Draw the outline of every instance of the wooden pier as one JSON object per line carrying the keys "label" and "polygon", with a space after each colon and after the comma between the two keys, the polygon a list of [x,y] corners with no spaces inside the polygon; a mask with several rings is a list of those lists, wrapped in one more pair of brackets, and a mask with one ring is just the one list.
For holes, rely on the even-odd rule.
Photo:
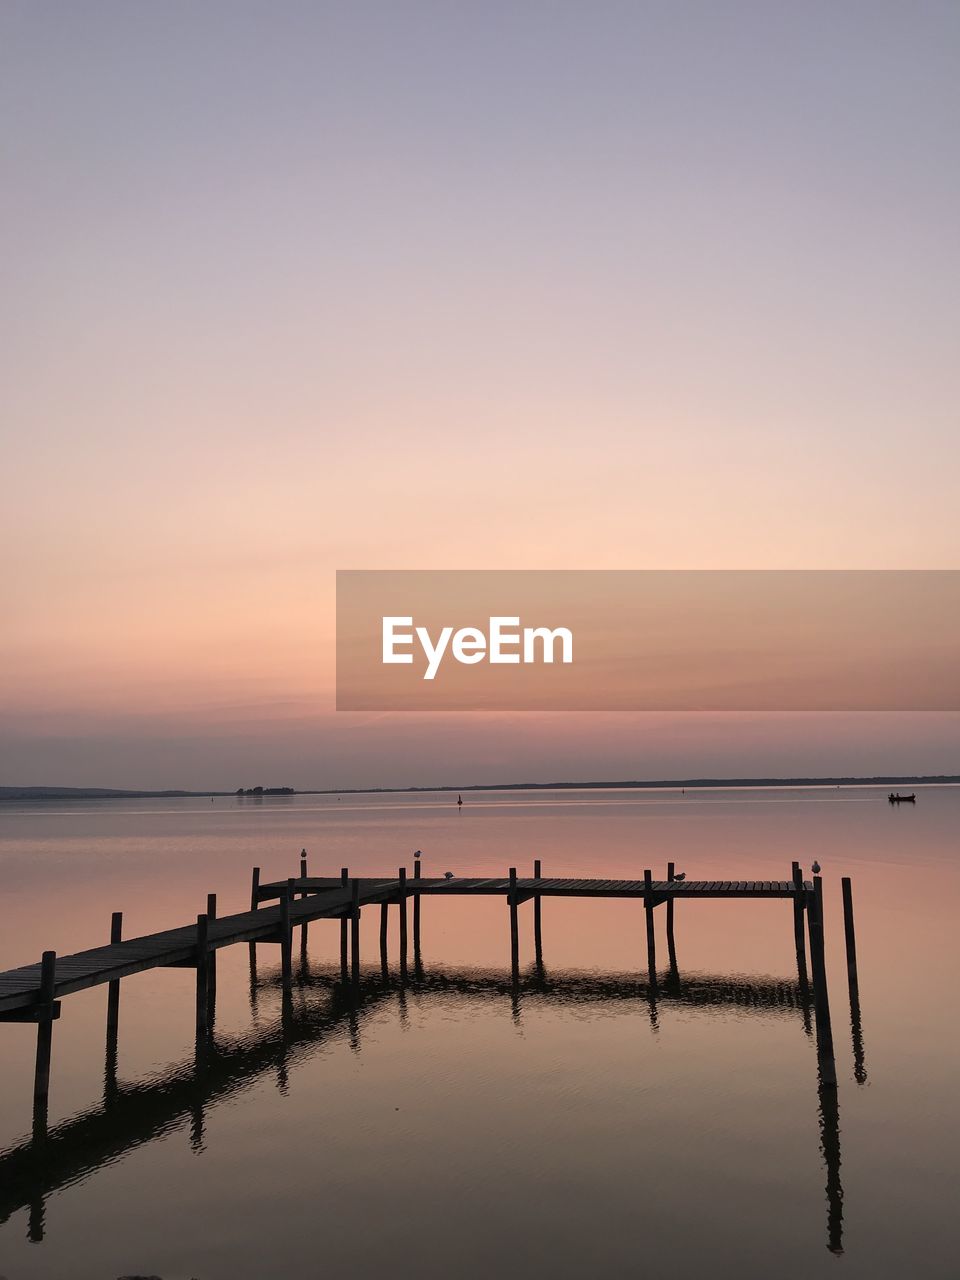
{"label": "wooden pier", "polygon": [[[418,855],[412,877],[401,867],[395,877],[351,877],[346,867],[338,877],[309,877],[304,853],[297,877],[262,884],[258,867],[253,870],[249,910],[221,917],[213,893],[195,923],[131,939],[122,938],[122,914],[113,912],[108,944],[65,957],[47,950],[39,962],[0,974],[0,1021],[36,1023],[37,1047],[34,1093],[34,1136],[46,1132],[53,1022],[59,1017],[62,998],[98,985],[108,985],[107,1044],[115,1064],[121,979],[147,970],[166,967],[190,967],[196,971],[196,1030],[198,1041],[212,1031],[217,950],[239,943],[249,943],[253,965],[257,944],[279,944],[281,982],[289,992],[293,973],[293,935],[301,928],[301,958],[306,956],[307,925],[320,919],[340,920],[340,981],[359,989],[362,974],[360,919],[363,908],[379,908],[380,973],[387,975],[388,911],[394,906],[399,916],[399,972],[401,984],[410,978],[408,947],[408,900],[413,898],[413,975],[422,979],[421,932],[423,898],[502,897],[508,908],[512,978],[519,984],[520,906],[532,901],[536,963],[542,968],[542,902],[550,898],[635,900],[645,909],[647,985],[655,997],[659,985],[654,924],[655,910],[665,904],[669,973],[676,973],[675,910],[679,903],[725,900],[791,901],[801,1000],[808,1001],[811,985],[820,1078],[824,1088],[835,1089],[837,1081],[824,956],[822,878],[803,881],[797,862],[787,880],[678,880],[670,863],[666,879],[655,880],[648,868],[641,879],[543,878],[539,859],[532,877],[519,877],[515,867],[502,877],[426,877]],[[843,896],[848,975],[858,1080],[864,1079],[850,880],[843,881]]]}
{"label": "wooden pier", "polygon": [[[340,965],[321,981],[337,991],[338,1013],[359,1029],[358,1009],[412,983],[418,991],[511,992],[516,1003],[525,989],[562,992],[543,968],[543,899],[635,899],[644,909],[646,936],[644,978],[567,978],[560,987],[597,999],[645,999],[655,1029],[660,1003],[733,1004],[800,1011],[806,1032],[816,1039],[822,1147],[828,1171],[829,1247],[839,1250],[841,1217],[835,1063],[824,957],[822,879],[804,881],[795,862],[789,880],[678,880],[670,863],[666,879],[655,880],[648,869],[642,879],[544,878],[537,859],[532,877],[521,877],[513,867],[502,877],[426,877],[417,855],[412,877],[401,867],[395,877],[351,877],[347,867],[336,877],[309,877],[304,853],[297,877],[262,884],[258,867],[253,870],[249,910],[221,917],[213,893],[193,924],[124,940],[121,912],[112,913],[108,944],[65,957],[46,951],[39,962],[0,974],[0,1021],[35,1023],[37,1040],[32,1139],[27,1145],[0,1157],[0,1167],[18,1187],[7,1201],[0,1197],[0,1221],[18,1201],[31,1207],[30,1238],[42,1238],[44,1197],[75,1164],[85,1160],[68,1125],[61,1136],[48,1135],[47,1116],[53,1026],[65,996],[99,985],[107,985],[104,1119],[77,1121],[75,1139],[124,1146],[118,1103],[126,1096],[116,1080],[121,979],[157,967],[190,967],[196,971],[196,1072],[200,1091],[179,1071],[175,1111],[189,1101],[194,1129],[202,1134],[204,1097],[217,1096],[228,1057],[242,1075],[272,1060],[268,1044],[247,1043],[226,1055],[218,1043],[213,1060],[217,951],[238,942],[250,945],[250,999],[255,1021],[258,989],[257,947],[277,943],[280,961],[266,985],[281,989],[284,1027],[294,1027],[292,993],[311,981],[306,943],[309,923],[327,918],[340,921]],[[683,983],[678,968],[674,932],[677,903],[727,900],[790,901],[797,960],[797,982],[714,979]],[[422,900],[431,897],[501,897],[509,910],[510,977],[444,974],[433,981],[425,971],[421,954]],[[859,1000],[851,884],[846,877],[841,884],[856,1081],[866,1080]],[[365,907],[379,912],[379,975],[361,965],[360,916]],[[530,976],[522,977],[519,962],[520,907],[532,902],[535,963]],[[150,1092],[137,1090],[123,1109],[143,1120],[147,1137],[158,1120]],[[662,904],[666,912],[668,967],[658,970],[653,917]],[[396,980],[388,966],[388,913],[397,909],[399,949]],[[407,900],[413,899],[413,964],[410,968]],[[294,972],[293,937],[301,929],[300,961]]]}

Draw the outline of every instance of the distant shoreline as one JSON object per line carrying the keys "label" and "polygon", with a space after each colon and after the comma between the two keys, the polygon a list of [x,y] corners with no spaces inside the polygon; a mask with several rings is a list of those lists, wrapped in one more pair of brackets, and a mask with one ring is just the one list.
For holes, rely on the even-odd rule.
{"label": "distant shoreline", "polygon": [[356,795],[454,793],[518,791],[733,789],[740,788],[817,787],[927,786],[960,784],[960,775],[887,775],[866,777],[853,776],[725,779],[721,778],[701,778],[662,780],[588,781],[539,783],[535,782],[401,787],[295,789],[282,794],[240,795],[234,790],[137,790],[55,787],[0,787],[0,804],[27,801],[192,798],[230,798],[242,801],[289,798],[306,795]]}

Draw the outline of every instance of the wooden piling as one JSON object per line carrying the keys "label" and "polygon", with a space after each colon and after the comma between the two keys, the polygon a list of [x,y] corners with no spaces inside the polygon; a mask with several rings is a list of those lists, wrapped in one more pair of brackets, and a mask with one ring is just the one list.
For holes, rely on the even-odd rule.
{"label": "wooden piling", "polygon": [[402,981],[406,979],[407,973],[407,877],[406,868],[402,867],[398,870],[399,887],[398,891],[399,921],[400,972]]}
{"label": "wooden piling", "polygon": [[[679,976],[677,962],[674,932],[674,899],[671,895],[667,900],[666,907],[666,927],[668,950],[668,958],[672,977],[676,980]],[[671,861],[667,865],[667,872],[666,877],[668,882],[673,883],[675,876],[675,863]]]}
{"label": "wooden piling", "polygon": [[[542,970],[543,965],[542,944],[542,901],[540,893],[535,893],[533,901],[535,957],[535,963],[538,970]],[[535,859],[533,868],[534,879],[538,881],[542,878],[542,868],[540,859]]]}
{"label": "wooden piling", "polygon": [[254,867],[252,871],[251,898],[250,907],[251,911],[258,909],[259,903],[260,875],[260,867]]}
{"label": "wooden piling", "polygon": [[654,921],[654,910],[652,880],[652,873],[651,869],[644,869],[644,904],[646,925],[648,970],[651,986],[656,986],[656,951]]}
{"label": "wooden piling", "polygon": [[847,965],[848,985],[854,1065],[854,1077],[858,1084],[866,1083],[865,1057],[859,996],[855,930],[851,881],[849,877],[843,877],[841,881]]}
{"label": "wooden piling", "polygon": [[[346,983],[348,975],[348,932],[349,926],[346,912],[340,919],[340,944],[341,982]],[[345,867],[341,869],[341,887],[346,888],[349,883],[349,869]]]}
{"label": "wooden piling", "polygon": [[822,1083],[827,1087],[835,1087],[837,1082],[824,953],[823,902],[822,878],[814,875],[814,891],[807,895],[807,914],[813,985],[818,1057]]}
{"label": "wooden piling", "polygon": [[514,866],[509,871],[509,898],[511,957],[511,968],[515,982],[519,975],[519,941],[517,887],[517,870]]}
{"label": "wooden piling", "polygon": [[352,882],[351,921],[351,975],[354,985],[358,985],[360,980],[360,907],[359,903],[360,891],[360,880],[355,878]]}
{"label": "wooden piling", "polygon": [[380,956],[382,975],[385,979],[388,972],[388,936],[389,904],[385,900],[380,907]]}
{"label": "wooden piling", "polygon": [[841,881],[848,981],[852,1000],[858,993],[858,984],[856,946],[852,897],[851,877],[842,877]]}
{"label": "wooden piling", "polygon": [[[110,1044],[113,1043],[113,1054],[115,1058],[118,1030],[120,987],[120,980],[113,980],[108,985],[107,1016],[107,1027],[108,1057],[110,1053]],[[113,912],[111,918],[110,941],[111,945],[121,942],[122,938],[122,912]]]}
{"label": "wooden piling", "polygon": [[804,927],[804,917],[806,894],[803,883],[802,871],[799,862],[793,861],[791,871],[791,877],[794,889],[793,912],[794,922],[795,948],[798,972],[798,978],[802,995],[808,990],[808,981]]}
{"label": "wooden piling", "polygon": [[197,918],[196,941],[196,1031],[198,1038],[204,1036],[207,1030],[208,1010],[208,917],[201,913]]}
{"label": "wooden piling", "polygon": [[280,928],[281,970],[282,984],[285,989],[289,990],[292,979],[292,930],[290,914],[291,905],[294,895],[294,878],[288,878],[286,886],[280,897]]}
{"label": "wooden piling", "polygon": [[[301,966],[306,965],[307,955],[308,931],[308,923],[305,919],[301,924],[300,937],[300,952]],[[306,849],[302,849],[300,860],[300,879],[305,881],[308,875]],[[301,894],[301,899],[309,898],[309,894],[305,889]]]}
{"label": "wooden piling", "polygon": [[[413,926],[414,948],[414,965],[418,978],[421,965],[421,894],[418,889],[413,892]],[[414,876],[418,882],[422,876],[422,870],[421,855],[416,853],[414,863]]]}
{"label": "wooden piling", "polygon": [[45,1137],[47,1120],[55,992],[56,966],[56,951],[46,951],[42,954],[38,1006],[37,1043],[34,1088],[34,1133]]}

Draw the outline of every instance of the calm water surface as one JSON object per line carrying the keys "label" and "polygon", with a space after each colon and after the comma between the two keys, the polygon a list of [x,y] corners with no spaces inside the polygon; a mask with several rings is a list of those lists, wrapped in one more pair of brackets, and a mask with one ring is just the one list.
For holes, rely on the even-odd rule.
{"label": "calm water surface", "polygon": [[[788,879],[791,859],[824,865],[828,975],[839,1084],[834,1100],[818,1088],[816,1049],[799,992],[788,902],[686,902],[676,907],[677,975],[669,974],[661,911],[657,911],[659,989],[648,983],[642,908],[637,903],[544,901],[544,973],[534,967],[531,906],[521,907],[521,987],[510,983],[508,916],[502,900],[423,900],[423,980],[381,980],[377,910],[363,913],[364,993],[355,1006],[339,987],[339,925],[312,923],[305,957],[295,945],[294,998],[284,1017],[276,946],[259,946],[255,983],[245,945],[219,952],[215,1043],[196,1056],[192,971],[152,971],[123,981],[117,1071],[105,1071],[105,987],[66,998],[54,1032],[49,1135],[44,1153],[30,1149],[34,1029],[0,1023],[0,1276],[107,1280],[129,1274],[244,1280],[286,1275],[482,1277],[505,1272],[537,1277],[736,1275],[746,1277],[957,1277],[960,1242],[954,1200],[960,1055],[956,1025],[959,789],[924,788],[915,807],[892,809],[876,789],[470,794],[461,813],[449,795],[57,803],[0,810],[0,861],[4,898],[0,969],[34,960],[48,946],[63,954],[107,941],[111,910],[123,910],[126,937],[188,922],[216,890],[221,914],[248,907],[251,866],[273,879],[296,874],[301,845],[315,874],[394,872],[422,848],[427,873],[500,874],[541,857],[544,875],[635,877],[673,861],[692,878]],[[863,1034],[854,1051],[840,914],[840,876],[854,878]],[[391,912],[390,962],[397,956]]]}

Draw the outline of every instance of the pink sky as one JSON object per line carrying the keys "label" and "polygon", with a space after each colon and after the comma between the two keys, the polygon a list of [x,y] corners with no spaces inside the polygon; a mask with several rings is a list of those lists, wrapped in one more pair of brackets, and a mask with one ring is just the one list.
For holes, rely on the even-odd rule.
{"label": "pink sky", "polygon": [[960,94],[945,48],[956,47],[957,14],[811,6],[791,12],[744,4],[721,23],[708,10],[572,9],[547,28],[537,5],[454,11],[293,7],[285,17],[215,5],[170,10],[163,24],[127,7],[8,8],[0,20],[8,208],[1,537],[4,555],[0,672],[0,774],[4,782],[142,786],[365,785],[527,778],[819,772],[958,771],[960,728],[955,717],[885,720],[592,717],[448,717],[441,724],[333,714],[333,593],[336,568],[954,568],[959,561],[956,511],[960,185],[953,160]]}

